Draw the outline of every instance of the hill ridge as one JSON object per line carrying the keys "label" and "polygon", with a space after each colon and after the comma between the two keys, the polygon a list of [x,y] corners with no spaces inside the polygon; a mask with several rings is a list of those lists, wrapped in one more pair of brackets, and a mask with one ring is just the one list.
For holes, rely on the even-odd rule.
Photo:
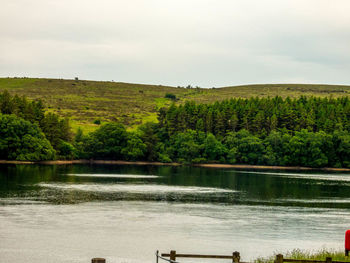
{"label": "hill ridge", "polygon": [[157,109],[169,106],[174,102],[172,95],[166,98],[166,94],[176,95],[176,103],[183,103],[190,100],[200,103],[210,103],[234,97],[246,98],[255,97],[272,97],[276,96],[287,97],[311,96],[324,97],[332,97],[350,96],[350,86],[344,85],[318,84],[254,84],[222,87],[209,89],[196,87],[196,88],[175,87],[163,85],[142,84],[108,81],[40,78],[0,78],[0,91],[7,90],[12,94],[24,95],[31,99],[42,99],[49,111],[55,112],[61,116],[70,118],[73,128],[80,126],[87,131],[95,130],[100,122],[119,121],[132,128],[144,122],[157,120]]}

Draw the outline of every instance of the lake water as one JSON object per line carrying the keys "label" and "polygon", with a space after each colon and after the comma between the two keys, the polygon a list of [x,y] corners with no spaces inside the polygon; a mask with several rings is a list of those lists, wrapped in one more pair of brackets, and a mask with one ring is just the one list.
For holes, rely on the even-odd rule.
{"label": "lake water", "polygon": [[[39,262],[90,262],[93,257],[107,257],[107,262],[134,263],[155,262],[155,251],[168,252],[172,249],[180,253],[230,254],[234,251],[240,251],[242,260],[247,261],[289,251],[296,248],[311,250],[317,250],[322,248],[343,249],[344,233],[350,226],[350,174],[308,173],[277,171],[245,171],[191,167],[119,166],[102,166],[76,165],[72,166],[0,165],[0,261],[12,263]],[[191,260],[177,259],[181,262],[204,262]],[[229,260],[211,260],[210,262],[229,262]]]}

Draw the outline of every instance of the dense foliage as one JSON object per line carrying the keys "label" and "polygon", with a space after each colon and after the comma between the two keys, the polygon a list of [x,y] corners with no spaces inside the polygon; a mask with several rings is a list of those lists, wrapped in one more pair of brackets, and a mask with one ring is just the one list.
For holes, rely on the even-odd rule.
{"label": "dense foliage", "polygon": [[0,114],[0,159],[19,160],[37,161],[38,160],[50,160],[55,158],[55,151],[50,144],[50,143],[37,125],[17,117],[14,115],[4,115]]}
{"label": "dense foliage", "polygon": [[142,160],[168,162],[193,163],[210,162],[271,165],[302,166],[319,167],[350,167],[350,135],[348,131],[338,130],[328,134],[323,131],[313,132],[304,129],[293,134],[272,131],[268,136],[258,136],[244,129],[237,132],[229,132],[220,140],[212,134],[189,129],[183,132],[179,132],[169,137],[165,130],[154,124],[149,123],[142,126],[136,131],[128,132],[121,124],[109,123],[102,126],[96,131],[85,136],[80,133],[76,136],[75,144],[80,153],[80,157],[102,159],[133,160]]}
{"label": "dense foliage", "polygon": [[[32,149],[34,155],[30,158],[24,157],[29,154],[20,155],[22,154],[11,154],[6,157],[5,152],[0,156],[6,159],[29,160],[44,160],[53,159],[56,151],[59,158],[72,158],[76,157],[74,153],[75,149],[69,142],[72,141],[72,137],[68,119],[61,119],[55,114],[49,112],[45,113],[44,105],[41,100],[34,101],[30,101],[25,97],[20,97],[16,95],[12,96],[6,90],[2,93],[0,93],[0,112],[2,115],[0,124],[2,129],[9,128],[7,125],[14,125],[16,122],[16,133],[10,133],[4,130],[1,131],[1,139],[8,144],[7,148],[20,147],[17,145],[11,143],[15,142],[12,140],[14,135],[19,140],[23,140],[26,134],[33,136],[39,140],[35,143],[42,144],[45,149],[48,140],[49,149],[53,147],[54,151],[53,155],[48,153],[45,158],[42,154],[36,155],[34,149]],[[40,135],[36,135],[31,131],[34,129]],[[25,151],[22,149],[18,148],[17,151]],[[28,124],[32,124],[31,128],[29,128]]]}
{"label": "dense foliage", "polygon": [[223,137],[229,132],[235,132],[244,129],[259,136],[268,134],[275,129],[284,133],[291,133],[305,129],[311,132],[323,131],[330,134],[336,130],[343,130],[350,131],[350,100],[348,97],[336,98],[322,98],[310,97],[312,98],[301,97],[297,99],[275,97],[273,98],[268,98],[232,99],[212,104],[197,104],[190,102],[177,106],[174,104],[168,109],[160,110],[159,117],[160,126],[165,128],[170,135],[190,129],[208,133],[212,133],[216,136]]}
{"label": "dense foliage", "polygon": [[[96,131],[84,135],[80,129],[72,141],[68,120],[60,119],[57,115],[44,112],[41,101],[28,102],[25,98],[12,97],[5,91],[0,97],[0,106],[2,114],[14,114],[18,117],[3,115],[1,122],[2,128],[7,127],[6,118],[13,118],[24,127],[31,122],[35,130],[40,134],[43,145],[47,145],[47,139],[58,154],[58,158],[84,158],[125,160],[134,161],[138,160],[168,162],[192,163],[213,162],[225,163],[322,167],[350,167],[350,100],[346,98],[315,98],[283,99],[279,97],[271,98],[233,99],[211,104],[196,104],[192,102],[177,106],[174,104],[159,111],[159,123],[147,123],[138,127],[136,131],[129,131],[121,124],[111,122],[100,126]],[[17,144],[9,145],[8,137],[19,137],[22,141],[26,133],[33,134],[28,131],[28,128],[17,128],[22,132],[18,135],[1,132],[2,146],[16,150]],[[16,155],[2,155],[1,158],[9,159],[51,159],[54,155],[47,154],[45,158],[40,153],[34,158],[20,156],[21,149]]]}
{"label": "dense foliage", "polygon": [[270,99],[234,99],[209,105],[197,104],[190,102],[179,106],[173,105],[167,109],[159,110],[159,124],[147,123],[139,127],[136,131],[128,132],[121,124],[111,123],[103,125],[96,131],[85,136],[79,131],[75,141],[82,157],[112,159],[190,163],[213,162],[228,163],[322,167],[326,166],[335,167],[350,167],[350,140],[348,114],[350,114],[350,102],[347,98],[333,99],[304,98],[283,100],[278,97]]}

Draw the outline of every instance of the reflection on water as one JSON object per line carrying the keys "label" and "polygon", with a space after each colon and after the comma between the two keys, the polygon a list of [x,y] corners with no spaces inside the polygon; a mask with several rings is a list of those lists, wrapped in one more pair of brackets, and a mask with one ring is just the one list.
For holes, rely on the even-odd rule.
{"label": "reflection on water", "polygon": [[68,176],[72,176],[89,177],[98,177],[103,178],[101,177],[108,178],[123,178],[136,179],[153,178],[158,178],[158,176],[152,175],[142,175],[124,174],[86,174],[83,173],[79,174],[65,174]]}
{"label": "reflection on water", "polygon": [[268,256],[275,252],[284,252],[295,248],[316,249],[324,247],[342,248],[344,231],[350,227],[350,186],[348,182],[350,175],[345,174],[299,173],[247,171],[234,171],[193,167],[115,166],[90,166],[86,165],[64,166],[3,166],[0,169],[0,254],[4,262],[89,262],[91,258],[99,256],[108,258],[109,262],[154,262],[154,252],[158,249],[165,253],[174,248],[179,252],[229,254],[236,250],[241,251],[242,259],[250,260],[260,256]]}
{"label": "reflection on water", "polygon": [[298,173],[255,171],[242,171],[211,169],[194,167],[112,166],[90,166],[86,165],[64,166],[19,166],[0,166],[0,198],[20,198],[29,200],[44,201],[58,204],[97,201],[145,200],[150,201],[157,201],[161,200],[183,202],[235,204],[245,205],[290,206],[336,208],[350,208],[349,192],[350,186],[348,182],[350,175],[346,174]]}
{"label": "reflection on water", "polygon": [[156,194],[175,193],[179,194],[184,193],[200,194],[215,193],[219,193],[236,192],[232,190],[221,189],[206,187],[191,187],[171,186],[167,185],[145,184],[125,184],[121,183],[115,184],[62,184],[63,183],[57,184],[58,183],[52,184],[42,183],[37,185],[41,186],[39,187],[60,189],[69,190],[75,190],[95,192],[118,192],[139,193]]}
{"label": "reflection on water", "polygon": [[238,172],[244,174],[252,174],[278,176],[284,176],[290,178],[294,178],[303,179],[310,180],[308,179],[323,181],[347,182],[350,182],[350,174],[340,174],[342,173],[334,174],[328,174],[322,173],[324,174],[310,173],[307,174],[303,173],[290,173],[278,172],[252,171],[230,171],[232,172]]}

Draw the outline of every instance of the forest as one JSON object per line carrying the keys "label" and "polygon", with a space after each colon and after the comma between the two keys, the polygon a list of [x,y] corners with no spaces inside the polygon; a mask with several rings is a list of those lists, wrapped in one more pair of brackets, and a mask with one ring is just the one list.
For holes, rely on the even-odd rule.
{"label": "forest", "polygon": [[302,97],[296,98],[254,98],[246,99],[236,98],[210,104],[201,104],[190,101],[179,105],[173,104],[167,108],[161,108],[158,113],[158,123],[149,122],[141,125],[136,130],[129,130],[120,123],[110,122],[102,125],[95,131],[85,134],[79,129],[74,135],[71,130],[68,118],[63,119],[53,113],[46,111],[41,100],[30,101],[24,96],[11,95],[6,91],[0,94],[0,159],[36,161],[58,159],[109,159],[114,160],[176,162],[187,164],[198,163],[218,163],[321,167],[350,167],[350,101],[347,97],[335,98]]}

